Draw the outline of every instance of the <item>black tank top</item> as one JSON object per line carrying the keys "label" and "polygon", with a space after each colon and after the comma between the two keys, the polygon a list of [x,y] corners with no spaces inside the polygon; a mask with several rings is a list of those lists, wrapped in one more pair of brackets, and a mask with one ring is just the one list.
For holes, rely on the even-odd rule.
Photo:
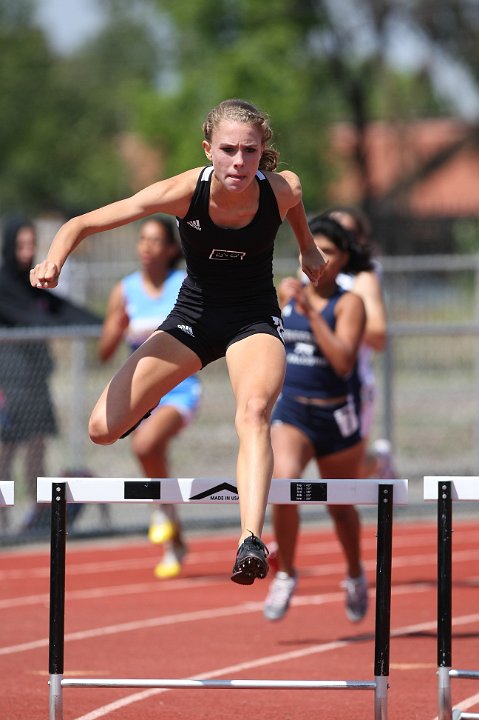
{"label": "black tank top", "polygon": [[[296,310],[296,300],[291,300],[282,310],[287,361],[286,374],[282,392],[288,396],[303,396],[311,398],[331,398],[350,394],[353,390],[352,379],[355,371],[346,377],[338,375],[320,348],[312,330],[308,318]],[[330,297],[326,305],[320,313],[334,333],[336,326],[335,310],[337,302],[347,292],[337,287],[335,294]]]}
{"label": "black tank top", "polygon": [[246,227],[239,229],[225,229],[214,224],[209,215],[209,199],[213,167],[209,166],[201,171],[189,209],[184,218],[177,218],[180,236],[187,269],[187,277],[183,283],[182,296],[200,304],[224,306],[247,302],[254,302],[264,306],[277,302],[273,279],[273,251],[276,234],[282,222],[275,195],[267,178],[260,170],[256,174],[260,192],[257,214]]}

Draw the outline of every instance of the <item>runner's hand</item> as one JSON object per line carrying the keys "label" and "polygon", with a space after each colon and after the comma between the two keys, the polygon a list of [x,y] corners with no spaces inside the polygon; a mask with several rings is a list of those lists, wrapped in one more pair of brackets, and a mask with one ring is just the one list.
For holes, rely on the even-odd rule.
{"label": "runner's hand", "polygon": [[54,288],[58,285],[58,281],[60,273],[58,266],[54,263],[46,260],[36,265],[33,269],[30,270],[30,282],[33,287],[45,289]]}
{"label": "runner's hand", "polygon": [[296,298],[301,288],[301,283],[299,279],[292,277],[286,277],[279,283],[278,292],[281,299],[284,304],[288,303],[292,298]]}
{"label": "runner's hand", "polygon": [[321,251],[317,247],[314,243],[311,247],[300,255],[300,262],[303,271],[312,283],[316,286],[324,271],[324,269],[328,261]]}

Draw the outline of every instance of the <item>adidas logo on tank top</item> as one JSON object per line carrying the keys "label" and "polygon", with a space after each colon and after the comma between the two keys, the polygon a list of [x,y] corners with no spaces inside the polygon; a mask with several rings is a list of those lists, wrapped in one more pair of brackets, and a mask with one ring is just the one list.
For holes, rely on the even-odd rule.
{"label": "adidas logo on tank top", "polygon": [[187,224],[193,228],[199,231],[201,231],[201,227],[200,222],[199,220],[192,220],[187,222]]}

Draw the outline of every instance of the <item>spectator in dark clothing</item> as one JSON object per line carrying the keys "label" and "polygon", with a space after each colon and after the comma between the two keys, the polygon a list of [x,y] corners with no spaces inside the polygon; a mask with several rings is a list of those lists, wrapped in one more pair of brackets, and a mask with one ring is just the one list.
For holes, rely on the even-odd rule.
{"label": "spectator in dark clothing", "polygon": [[[11,479],[12,466],[17,452],[21,447],[24,454],[25,469],[24,473],[26,494],[35,502],[35,482],[37,476],[45,475],[45,461],[46,439],[57,434],[57,425],[49,387],[49,382],[54,366],[47,342],[43,340],[16,341],[2,340],[0,355],[0,478],[6,480]],[[2,250],[2,264],[0,268],[0,328],[101,324],[101,318],[50,292],[39,291],[31,286],[28,273],[34,262],[36,249],[36,230],[31,221],[21,218],[12,218],[5,223]]]}

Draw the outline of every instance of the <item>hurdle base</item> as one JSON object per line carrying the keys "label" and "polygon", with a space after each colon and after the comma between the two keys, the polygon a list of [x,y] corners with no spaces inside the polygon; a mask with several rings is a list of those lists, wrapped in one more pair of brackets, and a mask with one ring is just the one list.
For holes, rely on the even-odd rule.
{"label": "hurdle base", "polygon": [[63,675],[59,674],[50,674],[49,684],[50,688],[49,695],[49,720],[63,720],[63,706],[62,687]]}
{"label": "hurdle base", "polygon": [[387,720],[387,702],[389,685],[388,680],[389,680],[388,676],[375,676],[374,712],[374,720]]}
{"label": "hurdle base", "polygon": [[452,698],[451,694],[450,667],[439,667],[437,671],[438,677],[438,705],[439,711],[438,720],[451,720],[452,716]]}

